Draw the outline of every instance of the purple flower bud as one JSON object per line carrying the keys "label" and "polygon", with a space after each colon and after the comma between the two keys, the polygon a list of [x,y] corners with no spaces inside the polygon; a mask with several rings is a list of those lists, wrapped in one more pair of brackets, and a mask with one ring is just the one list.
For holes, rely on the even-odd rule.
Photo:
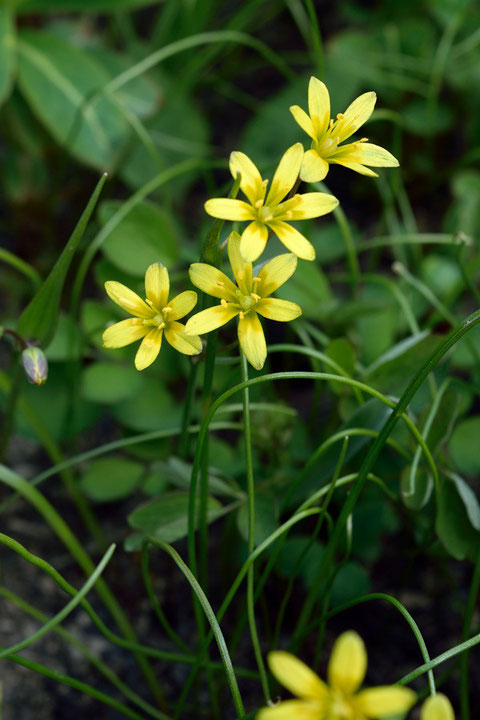
{"label": "purple flower bud", "polygon": [[43,385],[47,379],[48,373],[48,364],[44,352],[38,347],[31,346],[26,348],[22,353],[22,362],[28,381],[33,384],[39,385]]}

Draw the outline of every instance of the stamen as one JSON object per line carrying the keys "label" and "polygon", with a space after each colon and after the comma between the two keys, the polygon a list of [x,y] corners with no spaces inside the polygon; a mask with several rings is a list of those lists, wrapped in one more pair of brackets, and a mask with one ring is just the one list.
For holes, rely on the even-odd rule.
{"label": "stamen", "polygon": [[292,219],[293,215],[292,211],[290,210],[289,210],[284,213],[284,217],[288,220]]}
{"label": "stamen", "polygon": [[241,311],[239,313],[239,317],[242,321],[244,318],[244,313],[245,312]]}
{"label": "stamen", "polygon": [[262,180],[262,185],[263,187],[267,187],[269,181],[267,180],[269,179],[264,179],[266,180]]}
{"label": "stamen", "polygon": [[337,116],[336,116],[338,120],[344,119],[345,115],[342,113],[338,113]]}
{"label": "stamen", "polygon": [[163,308],[162,311],[163,314],[167,314],[171,312],[172,312],[172,308],[168,306],[167,306]]}
{"label": "stamen", "polygon": [[220,287],[224,287],[224,282],[222,281],[218,281],[217,280],[216,285]]}
{"label": "stamen", "polygon": [[254,207],[256,208],[260,208],[263,204],[263,199],[259,199],[254,203]]}
{"label": "stamen", "polygon": [[223,299],[222,297],[221,302],[222,307],[226,308],[228,303],[227,302],[227,301],[224,297]]}
{"label": "stamen", "polygon": [[166,327],[166,323],[164,322],[162,322],[157,326],[159,330],[160,330]]}
{"label": "stamen", "polygon": [[253,292],[252,291],[251,296],[257,303],[260,299],[262,298],[257,294]]}
{"label": "stamen", "polygon": [[274,219],[274,215],[272,214],[270,214],[263,218],[263,222],[266,223],[267,223],[273,220]]}
{"label": "stamen", "polygon": [[332,119],[330,119],[329,124],[330,128],[332,128],[334,123],[334,120]]}
{"label": "stamen", "polygon": [[364,137],[360,139],[359,142],[368,142],[368,138]]}
{"label": "stamen", "polygon": [[153,308],[153,303],[150,299],[146,298],[146,300],[145,300],[148,305]]}

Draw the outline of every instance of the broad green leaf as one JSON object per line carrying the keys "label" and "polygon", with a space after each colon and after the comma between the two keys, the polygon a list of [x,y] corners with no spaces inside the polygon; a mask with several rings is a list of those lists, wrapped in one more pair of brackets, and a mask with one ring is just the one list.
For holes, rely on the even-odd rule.
{"label": "broad green leaf", "polygon": [[422,278],[435,294],[441,298],[448,298],[449,294],[454,290],[461,279],[462,278],[458,263],[447,257],[435,253],[431,253],[421,262],[420,273]]}
{"label": "broad green leaf", "polygon": [[90,365],[84,369],[81,379],[81,394],[85,400],[102,404],[110,404],[122,401],[135,393],[141,387],[141,378],[139,372],[132,366],[125,366],[107,362],[97,362]]}
{"label": "broad green leaf", "polygon": [[[188,514],[189,498],[188,493],[172,492],[140,506],[128,516],[128,522],[131,527],[165,542],[171,543],[186,537],[188,530]],[[213,521],[222,513],[222,506],[214,497],[207,497],[207,513],[208,523]]]}
{"label": "broad green leaf", "polygon": [[[451,473],[451,477],[442,477],[437,499],[436,532],[449,553],[458,560],[462,560],[467,556],[474,560],[480,550],[480,534],[477,528],[480,521],[480,510],[476,499],[471,490],[460,477]],[[476,522],[477,527],[472,526],[472,519]]]}
{"label": "broad green leaf", "polygon": [[114,166],[123,142],[130,131],[124,116],[113,98],[103,96],[93,97],[110,79],[109,74],[84,51],[42,31],[34,32],[26,31],[20,34],[18,64],[19,84],[22,92],[35,113],[48,129],[57,142],[81,161],[101,170],[106,170]]}
{"label": "broad green leaf", "polygon": [[[396,324],[398,313],[390,292],[385,288],[371,284],[365,286],[356,302],[351,302],[351,317],[354,321],[356,329],[359,335],[362,361],[367,364],[371,363],[384,353],[390,348],[395,338]],[[343,318],[348,308],[339,307],[339,314],[333,318]],[[366,312],[362,311],[362,303],[367,303]],[[372,305],[368,311],[368,303]]]}
{"label": "broad green leaf", "polygon": [[[138,75],[115,92],[115,96],[122,105],[135,115],[141,118],[149,117],[160,107],[162,99],[162,92],[159,86],[144,74]],[[135,62],[131,57],[102,46],[93,46],[88,48],[89,56],[94,58],[108,73],[112,78],[129,69]]]}
{"label": "broad green leaf", "polygon": [[142,385],[136,393],[125,400],[112,406],[112,411],[116,419],[125,426],[140,432],[180,426],[182,409],[180,403],[175,403],[173,399],[159,379],[151,376],[141,375]]}
{"label": "broad green leaf", "polygon": [[[210,152],[208,144],[208,126],[204,117],[192,102],[192,98],[184,96],[173,86],[170,91],[167,87],[164,105],[144,124],[156,149],[158,163],[140,142],[132,143],[132,149],[120,169],[122,179],[131,187],[140,188],[160,172],[184,160],[207,157]],[[195,177],[193,171],[173,179],[162,190],[162,196],[167,192],[181,193]]]}
{"label": "broad green leaf", "polygon": [[15,27],[11,9],[5,4],[0,7],[0,105],[9,94],[13,83],[15,43]]}
{"label": "broad green leaf", "polygon": [[112,457],[108,458],[102,458],[92,461],[83,475],[81,481],[82,490],[91,499],[97,502],[109,502],[121,499],[130,495],[138,485],[143,472],[143,466],[139,463],[120,457]]}
{"label": "broad green leaf", "polygon": [[97,347],[102,347],[102,336],[107,324],[113,320],[112,308],[107,307],[105,304],[92,300],[86,300],[81,307],[81,326],[83,331],[89,342],[93,343]]}
{"label": "broad green leaf", "polygon": [[458,469],[463,473],[470,476],[477,476],[480,471],[480,455],[478,442],[480,437],[480,415],[476,415],[468,418],[457,425],[451,437],[449,444],[449,448],[453,462]]}
{"label": "broad green leaf", "polygon": [[54,335],[58,317],[60,299],[66,275],[79,242],[82,237],[106,179],[104,174],[99,181],[83,213],[59,258],[44,283],[21,315],[18,325],[18,332],[22,337],[37,340],[44,348],[48,346]]}
{"label": "broad green leaf", "polygon": [[309,318],[317,320],[325,316],[332,308],[333,300],[327,278],[319,267],[314,263],[299,260],[297,269],[294,275],[283,285],[276,291],[275,296],[280,298],[289,300],[298,304],[302,309],[302,313],[303,317]]}
{"label": "broad green leaf", "polygon": [[70,315],[60,312],[54,337],[48,347],[46,354],[48,361],[65,362],[63,361],[77,360],[82,357],[83,351],[83,339],[79,328],[77,324]]}
{"label": "broad green leaf", "polygon": [[473,169],[465,169],[454,174],[451,183],[452,193],[454,197],[454,201],[446,217],[446,228],[453,233],[463,232],[468,236],[473,238],[477,237],[480,232],[480,171]]}
{"label": "broad green leaf", "polygon": [[[256,493],[255,498],[254,533],[255,546],[257,546],[269,537],[278,527],[277,511],[275,502],[273,497]],[[248,538],[248,509],[246,501],[239,509],[237,516],[237,526],[240,533],[246,541]]]}
{"label": "broad green leaf", "polygon": [[411,379],[415,369],[422,365],[431,354],[433,350],[441,341],[440,336],[431,336],[426,330],[416,335],[408,338],[396,344],[367,369],[366,376],[367,382],[385,393],[393,393],[398,396]]}
{"label": "broad green leaf", "polygon": [[[170,214],[166,211],[149,202],[143,202],[136,205],[114,229],[108,236],[102,246],[102,252],[110,262],[121,270],[135,276],[143,277],[149,265],[156,262],[161,262],[169,268],[178,261],[180,243],[176,226]],[[115,201],[104,201],[99,208],[99,217],[101,222],[104,226],[118,210],[122,203]]]}
{"label": "broad green leaf", "polygon": [[[339,338],[330,342],[326,349],[326,355],[337,363],[348,375],[353,376],[355,369],[355,352],[350,342],[343,338]],[[348,386],[333,381],[329,381],[330,386],[335,393],[341,395],[349,392]],[[329,366],[325,366],[325,372],[336,374],[336,371]]]}
{"label": "broad green leaf", "polygon": [[[171,485],[179,489],[188,489],[190,486],[192,471],[192,464],[172,455],[167,461],[160,461],[153,464],[149,478],[149,482],[144,484],[143,491],[148,495],[158,495],[167,484]],[[238,498],[243,495],[239,490],[233,488],[226,482],[211,471],[210,470],[208,483],[210,492],[216,495]]]}
{"label": "broad green leaf", "polygon": [[432,113],[430,104],[425,100],[416,98],[406,107],[402,111],[402,120],[406,128],[413,134],[424,137],[431,137],[444,132],[450,128],[454,120],[454,114],[450,106],[443,104],[437,106],[435,113]]}

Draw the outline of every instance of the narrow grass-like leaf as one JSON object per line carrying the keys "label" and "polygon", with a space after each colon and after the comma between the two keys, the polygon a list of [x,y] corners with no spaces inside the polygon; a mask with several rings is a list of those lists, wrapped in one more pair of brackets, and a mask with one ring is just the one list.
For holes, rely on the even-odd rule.
{"label": "narrow grass-like leaf", "polygon": [[14,67],[15,35],[15,28],[12,15],[12,11],[6,3],[0,7],[0,105],[8,95],[11,89],[13,81]]}
{"label": "narrow grass-like leaf", "polygon": [[107,176],[103,173],[87,205],[66,245],[51,272],[39,290],[21,315],[18,325],[18,332],[22,337],[36,340],[45,348],[51,341],[54,335],[58,318],[60,299],[67,272],[75,252],[99,197]]}

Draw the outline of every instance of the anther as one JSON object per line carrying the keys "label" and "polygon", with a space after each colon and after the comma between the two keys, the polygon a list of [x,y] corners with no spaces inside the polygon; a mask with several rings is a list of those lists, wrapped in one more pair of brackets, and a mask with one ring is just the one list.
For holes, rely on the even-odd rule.
{"label": "anther", "polygon": [[217,280],[216,285],[220,287],[224,287],[224,282],[222,281],[218,281]]}
{"label": "anther", "polygon": [[284,217],[288,220],[292,219],[293,215],[292,211],[290,210],[289,210],[284,213]]}
{"label": "anther", "polygon": [[263,199],[259,199],[254,203],[254,207],[256,208],[260,208],[263,204]]}
{"label": "anther", "polygon": [[336,116],[338,120],[344,119],[345,115],[342,113],[338,113],[337,116]]}
{"label": "anther", "polygon": [[159,330],[163,329],[164,327],[165,329],[166,323],[164,322],[162,322],[157,326]]}
{"label": "anther", "polygon": [[244,318],[244,313],[245,312],[241,311],[239,313],[239,317],[242,321]]}
{"label": "anther", "polygon": [[368,142],[368,138],[364,137],[360,139],[359,142]]}
{"label": "anther", "polygon": [[257,303],[260,299],[261,299],[259,295],[253,292],[252,291],[251,296]]}
{"label": "anther", "polygon": [[274,218],[275,217],[271,214],[270,214],[263,218],[263,222],[266,223],[267,223],[273,220]]}
{"label": "anther", "polygon": [[227,301],[224,297],[223,299],[222,297],[221,302],[222,307],[226,308],[227,306]]}
{"label": "anther", "polygon": [[168,306],[167,306],[163,308],[162,311],[163,314],[167,314],[171,312],[172,312],[172,308]]}

